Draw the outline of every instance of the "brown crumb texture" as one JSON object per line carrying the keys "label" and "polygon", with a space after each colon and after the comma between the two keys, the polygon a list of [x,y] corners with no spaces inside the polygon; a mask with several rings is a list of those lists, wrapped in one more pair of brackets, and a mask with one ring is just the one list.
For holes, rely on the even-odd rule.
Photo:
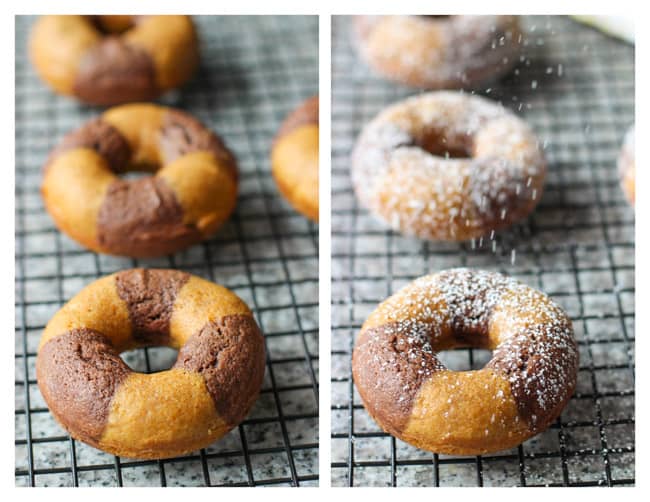
{"label": "brown crumb texture", "polygon": [[150,55],[142,49],[130,44],[120,37],[116,36],[110,36],[103,39],[86,53],[80,62],[74,86],[74,92],[83,101],[92,104],[107,106],[123,103],[149,100],[160,92],[156,86],[154,65]]}
{"label": "brown crumb texture", "polygon": [[37,379],[42,394],[55,417],[76,438],[96,446],[100,438],[108,419],[111,401],[117,389],[131,372],[108,339],[100,332],[84,328],[80,328],[58,335],[44,344],[39,351],[36,363]]}
{"label": "brown crumb texture", "polygon": [[133,327],[133,337],[138,344],[144,346],[169,344],[170,340],[169,331],[169,325],[176,297],[179,291],[188,280],[190,275],[184,272],[173,270],[141,269],[132,269],[116,274],[115,279],[117,292],[119,296],[126,304]]}
{"label": "brown crumb texture", "polygon": [[226,423],[233,425],[238,423],[246,416],[257,397],[263,378],[265,366],[265,354],[263,337],[254,319],[246,315],[229,315],[217,321],[208,322],[201,330],[190,338],[180,350],[174,368],[200,373],[204,378],[208,391],[214,400],[217,411]]}
{"label": "brown crumb texture", "polygon": [[571,321],[562,310],[539,292],[520,286],[502,300],[493,318],[492,328],[500,332],[501,343],[495,348],[492,359],[487,366],[506,377],[519,410],[520,415],[535,433],[547,428],[560,413],[573,393],[576,385],[579,359],[577,346],[574,339]]}
{"label": "brown crumb texture", "polygon": [[220,166],[224,167],[235,182],[238,176],[234,157],[217,135],[192,116],[179,110],[167,109],[161,125],[159,142],[164,164],[168,164],[180,157],[189,153],[204,151],[212,153]]}
{"label": "brown crumb texture", "polygon": [[433,350],[427,326],[423,324],[412,326],[407,330],[401,329],[399,323],[391,323],[361,332],[353,354],[353,374],[355,383],[366,406],[376,420],[380,421],[385,429],[393,434],[401,432],[408,422],[414,402],[422,384],[434,373],[444,369]]}
{"label": "brown crumb texture", "polygon": [[49,155],[44,167],[44,172],[48,168],[52,161],[64,152],[78,148],[87,148],[96,151],[107,163],[114,173],[125,172],[131,155],[131,150],[127,141],[121,133],[114,127],[100,118],[89,121],[79,128],[67,134]]}
{"label": "brown crumb texture", "polygon": [[97,224],[98,239],[100,246],[112,254],[140,257],[157,256],[171,253],[200,241],[203,237],[196,228],[183,222],[183,209],[179,204],[174,193],[165,180],[159,177],[148,177],[134,180],[117,180],[110,186],[99,210]]}

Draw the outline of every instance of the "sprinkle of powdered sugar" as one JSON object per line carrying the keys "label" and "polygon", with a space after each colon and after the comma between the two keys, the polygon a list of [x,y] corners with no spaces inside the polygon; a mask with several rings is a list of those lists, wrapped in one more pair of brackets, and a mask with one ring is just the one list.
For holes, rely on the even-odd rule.
{"label": "sprinkle of powdered sugar", "polygon": [[[562,309],[541,292],[501,274],[460,268],[445,271],[417,279],[381,304],[376,311],[392,330],[406,338],[407,360],[422,360],[420,350],[434,358],[444,333],[451,332],[465,343],[472,340],[478,341],[486,337],[495,316],[500,316],[500,337],[492,359],[485,367],[505,376],[510,384],[513,395],[533,430],[547,425],[548,414],[559,413],[558,406],[564,403],[574,388],[578,365],[578,354],[570,321]],[[423,370],[428,375],[446,368],[435,358],[436,363]],[[497,400],[507,399],[500,389],[493,398]],[[386,367],[382,371],[394,372],[395,368]]]}
{"label": "sprinkle of powdered sugar", "polygon": [[[384,110],[364,128],[353,151],[351,177],[360,202],[382,218],[386,224],[403,233],[429,239],[447,239],[467,232],[478,237],[485,229],[507,224],[525,216],[539,200],[546,171],[544,158],[533,133],[524,122],[502,106],[487,99],[451,91],[438,91],[409,98]],[[423,130],[437,131],[452,141],[470,144],[471,158],[447,158],[430,153],[416,143]]]}
{"label": "sprinkle of powdered sugar", "polygon": [[379,61],[382,66],[398,67],[399,75],[389,75],[396,79],[404,78],[408,81],[429,82],[428,88],[448,88],[454,83],[469,87],[494,79],[510,68],[510,61],[515,62],[521,49],[520,32],[510,16],[452,16],[442,19],[433,19],[427,16],[363,16],[357,28],[357,47],[367,62]]}

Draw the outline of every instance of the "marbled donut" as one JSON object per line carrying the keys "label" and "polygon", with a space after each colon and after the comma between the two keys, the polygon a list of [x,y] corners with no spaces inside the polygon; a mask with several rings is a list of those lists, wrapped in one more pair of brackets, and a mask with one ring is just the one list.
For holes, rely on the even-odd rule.
{"label": "marbled donut", "polygon": [[[107,276],[88,285],[57,312],[47,325],[40,341],[36,363],[36,371],[39,388],[54,417],[75,438],[112,454],[135,458],[164,458],[188,453],[206,446],[225,434],[247,416],[259,393],[265,369],[265,353],[263,337],[250,311],[244,302],[227,289],[189,274],[175,270],[133,269]],[[162,345],[179,349],[178,358],[171,369],[151,374],[133,372],[119,356],[121,352],[135,348]]]}
{"label": "marbled donut", "polygon": [[507,227],[527,216],[541,199],[546,170],[546,164],[537,139],[525,122],[504,107],[484,98],[453,91],[439,91],[412,97],[391,106],[379,113],[362,131],[352,154],[352,181],[359,201],[387,225],[401,233],[425,239],[459,241],[479,237]]}
{"label": "marbled donut", "polygon": [[[511,448],[548,427],[560,414],[575,389],[578,369],[578,353],[571,322],[562,309],[542,293],[497,273],[464,269],[453,269],[417,279],[379,305],[363,324],[354,349],[352,365],[354,381],[366,409],[385,431],[419,448],[443,454],[475,455]],[[493,350],[493,358],[483,369],[459,372],[447,369],[436,356],[438,352],[459,347],[473,347]]]}
{"label": "marbled donut", "polygon": [[319,103],[318,96],[314,96],[303,103],[286,117],[277,134],[271,151],[272,172],[281,193],[296,210],[313,221],[318,221],[319,215]]}
{"label": "marbled donut", "polygon": [[358,49],[364,60],[378,73],[388,79],[414,87],[426,89],[447,89],[476,88],[498,78],[508,72],[517,63],[522,43],[522,36],[517,16],[357,16],[354,20],[354,32]]}
{"label": "marbled donut", "polygon": [[631,204],[635,205],[635,128],[633,125],[626,134],[621,151],[618,158],[618,168],[621,181],[621,186],[626,197]]}
{"label": "marbled donut", "polygon": [[152,100],[168,90],[178,87],[189,79],[198,65],[199,58],[197,33],[189,16],[104,16],[48,15],[40,18],[33,27],[30,40],[30,53],[32,61],[41,78],[58,93],[74,97],[86,103],[106,106],[138,101]]}
{"label": "marbled donut", "polygon": [[[47,209],[59,229],[84,246],[96,252],[134,257],[150,257],[174,253],[197,243],[214,233],[229,217],[236,205],[238,179],[235,159],[219,138],[194,118],[179,110],[148,104],[131,104],[113,108],[66,136],[49,156],[44,166],[41,192]],[[136,179],[121,179],[118,174],[133,170],[154,172],[155,174]]]}

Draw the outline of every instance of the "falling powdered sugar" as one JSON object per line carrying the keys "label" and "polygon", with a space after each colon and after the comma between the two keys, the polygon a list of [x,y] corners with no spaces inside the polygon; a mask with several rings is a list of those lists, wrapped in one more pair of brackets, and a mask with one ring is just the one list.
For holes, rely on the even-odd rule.
{"label": "falling powdered sugar", "polygon": [[517,18],[513,16],[469,16],[446,16],[442,18],[427,16],[360,16],[355,19],[355,32],[358,49],[369,64],[390,79],[429,89],[456,88],[471,88],[495,79],[510,69],[516,61],[522,45],[521,34]]}

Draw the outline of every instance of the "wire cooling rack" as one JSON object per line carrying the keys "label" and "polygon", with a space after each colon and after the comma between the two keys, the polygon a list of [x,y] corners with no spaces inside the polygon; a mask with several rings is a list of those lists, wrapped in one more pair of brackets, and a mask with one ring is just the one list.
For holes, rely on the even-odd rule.
{"label": "wire cooling rack", "polygon": [[[196,17],[201,39],[202,63],[198,74],[183,90],[165,98],[164,102],[191,112],[219,133],[238,156],[241,184],[237,211],[212,240],[171,257],[154,260],[131,260],[98,255],[83,249],[57,230],[43,208],[39,193],[40,169],[47,154],[65,133],[101,111],[52,94],[37,78],[27,58],[27,35],[34,18],[16,17],[16,405],[16,484],[42,486],[113,485],[316,485],[318,478],[318,227],[297,214],[282,200],[270,175],[269,155],[272,138],[285,115],[303,100],[318,91],[318,22],[316,17]],[[196,274],[231,288],[250,305],[266,338],[267,368],[262,393],[248,418],[226,437],[203,450],[182,457],[159,461],[139,461],[111,456],[70,438],[49,413],[37,386],[34,371],[37,344],[46,322],[66,301],[88,283],[101,276],[133,266],[172,267]],[[126,353],[125,360],[136,370],[150,372],[170,367],[176,356],[172,349],[148,349]]]}
{"label": "wire cooling rack", "polygon": [[[459,244],[424,242],[391,233],[358,206],[349,179],[349,155],[361,127],[384,107],[416,92],[382,80],[361,64],[350,41],[350,18],[335,17],[332,30],[333,113],[332,226],[332,484],[336,486],[562,485],[581,486],[634,484],[634,213],[624,199],[618,184],[616,160],[625,131],[634,120],[634,48],[562,17],[525,17],[526,39],[525,57],[512,74],[481,93],[504,104],[526,118],[543,142],[550,167],[545,192],[539,207],[526,222],[493,238]],[[351,379],[351,353],[355,336],[364,320],[379,302],[418,276],[459,265],[502,271],[550,294],[572,316],[581,357],[577,391],[560,418],[547,431],[511,450],[478,457],[445,456],[421,451],[382,432],[365,411]],[[460,350],[442,353],[444,362],[456,370],[480,368],[490,359],[489,351]]]}

